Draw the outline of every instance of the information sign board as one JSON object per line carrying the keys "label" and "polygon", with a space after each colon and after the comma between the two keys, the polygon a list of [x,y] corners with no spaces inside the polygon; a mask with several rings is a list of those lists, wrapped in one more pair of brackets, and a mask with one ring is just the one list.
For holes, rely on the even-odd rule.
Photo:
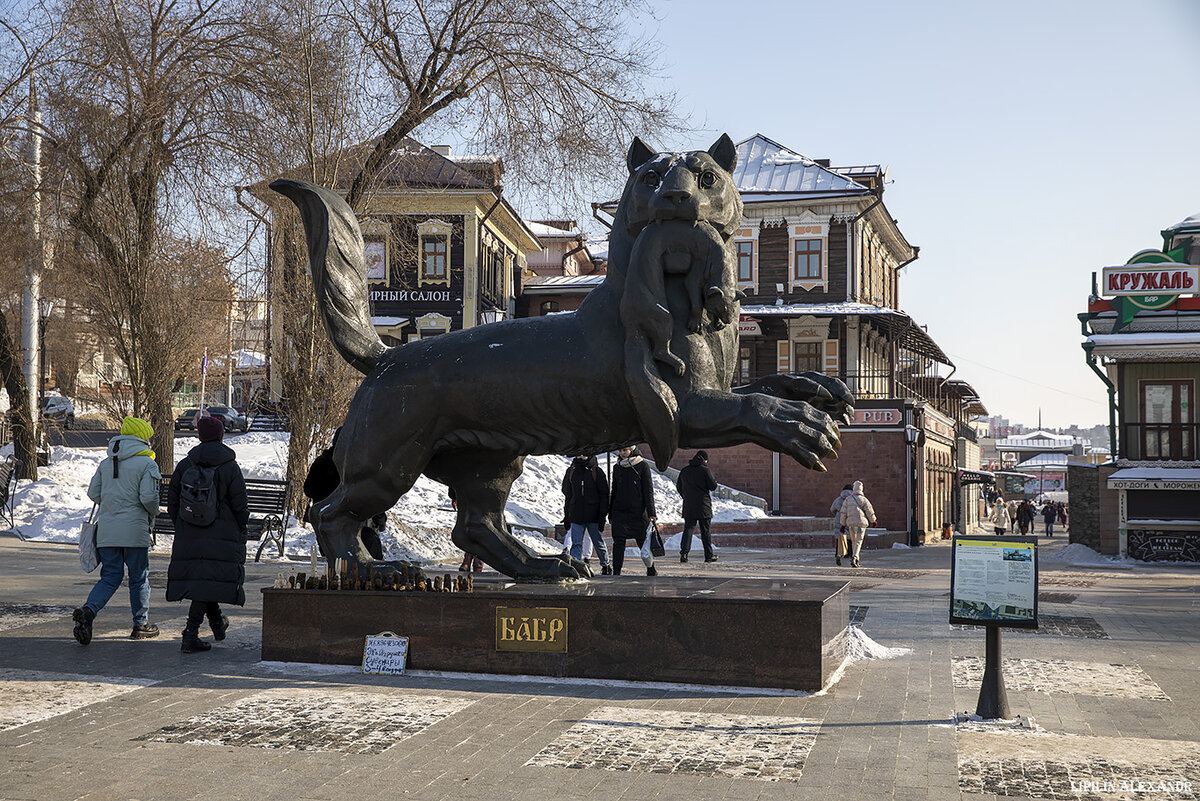
{"label": "information sign board", "polygon": [[392,632],[386,631],[376,635],[369,635],[365,638],[362,673],[382,675],[404,675],[409,642],[409,637],[398,636]]}
{"label": "information sign board", "polygon": [[950,620],[951,624],[990,625],[1020,628],[1037,628],[1037,591],[1038,579],[1037,538],[1013,536],[960,536],[953,539],[950,605]]}

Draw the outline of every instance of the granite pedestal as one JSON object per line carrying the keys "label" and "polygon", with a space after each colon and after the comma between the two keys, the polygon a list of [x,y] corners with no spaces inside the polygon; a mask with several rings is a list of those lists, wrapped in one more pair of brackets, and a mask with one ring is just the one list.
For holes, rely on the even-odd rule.
{"label": "granite pedestal", "polygon": [[[339,664],[360,664],[366,636],[388,631],[409,637],[409,669],[782,688],[815,691],[822,688],[843,660],[849,609],[847,581],[685,577],[675,578],[624,577],[571,584],[518,584],[503,578],[477,581],[471,593],[400,592],[263,589],[263,660]],[[566,609],[565,653],[501,651],[497,609]]]}

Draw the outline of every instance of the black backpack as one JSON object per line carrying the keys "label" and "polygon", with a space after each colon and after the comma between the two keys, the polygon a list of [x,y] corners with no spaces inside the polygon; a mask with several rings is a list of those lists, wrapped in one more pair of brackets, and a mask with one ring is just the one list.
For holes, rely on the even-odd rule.
{"label": "black backpack", "polygon": [[216,466],[201,466],[193,463],[184,473],[181,479],[178,518],[192,525],[202,527],[211,525],[217,519],[218,505],[217,490],[215,482]]}

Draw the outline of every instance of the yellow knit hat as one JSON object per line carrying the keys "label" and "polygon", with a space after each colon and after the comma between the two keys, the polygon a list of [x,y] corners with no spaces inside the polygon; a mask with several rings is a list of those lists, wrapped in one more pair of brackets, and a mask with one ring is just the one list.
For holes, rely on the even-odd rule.
{"label": "yellow knit hat", "polygon": [[123,435],[133,436],[143,440],[149,442],[154,432],[152,426],[146,421],[142,419],[134,417],[125,417],[121,425],[120,432]]}

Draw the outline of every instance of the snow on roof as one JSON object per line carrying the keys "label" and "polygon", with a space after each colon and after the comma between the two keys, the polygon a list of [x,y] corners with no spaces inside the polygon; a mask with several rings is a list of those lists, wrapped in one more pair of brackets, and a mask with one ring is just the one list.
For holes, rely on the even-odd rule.
{"label": "snow on roof", "polygon": [[1194,214],[1171,226],[1163,230],[1163,233],[1191,229],[1195,229],[1200,230],[1200,213]]}
{"label": "snow on roof", "polygon": [[[256,369],[265,366],[267,362],[267,357],[261,353],[249,350],[235,350],[233,354],[235,369]],[[211,360],[212,366],[224,366],[224,358],[221,356],[214,356]]]}
{"label": "snow on roof", "polygon": [[1195,481],[1200,480],[1200,467],[1173,468],[1169,467],[1135,467],[1120,469],[1108,476],[1108,481],[1117,480],[1182,480]]}
{"label": "snow on roof", "polygon": [[762,135],[757,135],[736,144],[738,161],[734,171],[734,178],[740,192],[802,192],[859,193],[868,191],[867,187],[835,171]]}
{"label": "snow on roof", "polygon": [[799,304],[767,305],[741,305],[741,314],[754,315],[786,315],[809,314],[814,315],[855,314],[859,315],[880,314],[889,314],[905,316],[903,312],[891,308],[853,302],[841,302],[837,303]]}
{"label": "snow on roof", "polygon": [[1012,467],[1011,469],[1019,472],[1032,469],[1051,468],[1060,468],[1065,467],[1068,463],[1068,459],[1066,454],[1056,453],[1041,453]]}
{"label": "snow on roof", "polygon": [[557,226],[537,221],[525,221],[529,228],[540,238],[575,238],[581,236],[578,227],[573,225],[568,230]]}
{"label": "snow on roof", "polygon": [[1070,451],[1075,444],[1082,443],[1081,439],[1067,435],[1060,435],[1041,430],[1024,434],[1016,435],[995,442],[997,449],[1012,451],[1050,451],[1055,450]]}
{"label": "snow on roof", "polygon": [[1140,332],[1109,334],[1095,334],[1088,336],[1087,342],[1095,346],[1164,345],[1186,345],[1200,343],[1200,331],[1169,331],[1161,332],[1146,331]]}
{"label": "snow on roof", "polygon": [[408,318],[404,317],[384,316],[372,316],[372,325],[379,327],[390,327],[399,325],[408,321]]}

